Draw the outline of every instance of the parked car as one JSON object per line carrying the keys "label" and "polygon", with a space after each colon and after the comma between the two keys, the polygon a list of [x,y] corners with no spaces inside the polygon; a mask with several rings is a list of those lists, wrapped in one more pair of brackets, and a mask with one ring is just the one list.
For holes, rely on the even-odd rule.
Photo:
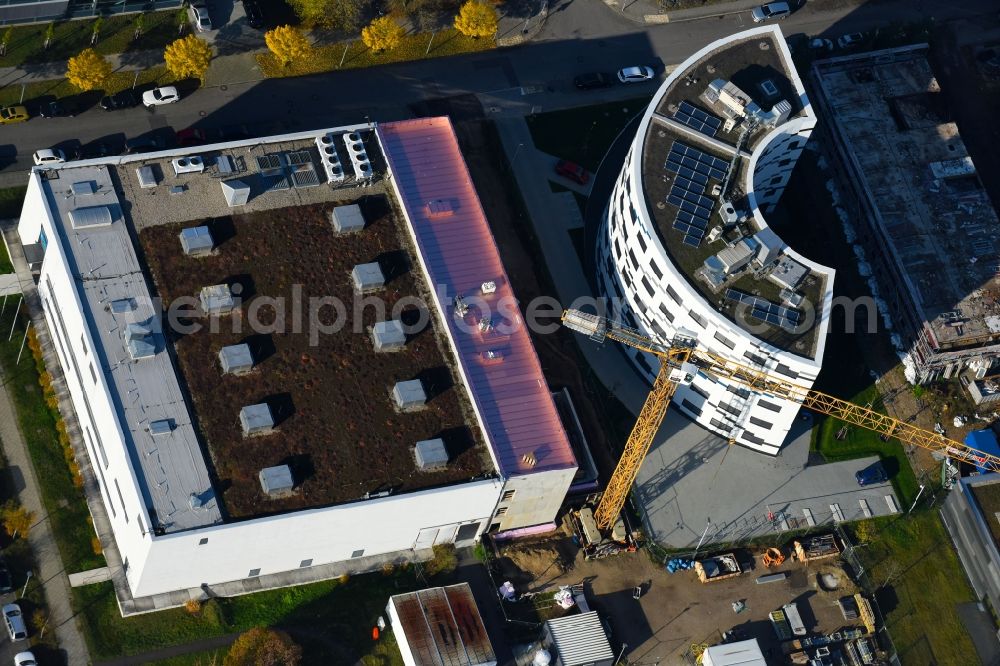
{"label": "parked car", "polygon": [[11,592],[13,588],[11,575],[7,566],[3,559],[0,557],[0,594]]}
{"label": "parked car", "polygon": [[882,483],[888,480],[888,476],[881,462],[876,462],[859,471],[855,475],[857,482],[860,486],[864,486]]}
{"label": "parked car", "polygon": [[751,17],[754,22],[758,23],[770,20],[780,20],[785,18],[791,14],[791,8],[787,2],[772,2],[756,7],[751,10]]}
{"label": "parked car", "polygon": [[815,52],[823,52],[832,51],[834,46],[831,40],[823,38],[814,38],[809,41],[809,49]]}
{"label": "parked car", "polygon": [[76,113],[76,107],[72,102],[58,99],[41,104],[39,111],[39,115],[44,118],[65,117],[73,117]]}
{"label": "parked car", "polygon": [[35,165],[47,165],[60,164],[66,162],[66,155],[61,149],[41,149],[34,152],[33,157]]}
{"label": "parked car", "polygon": [[106,96],[102,98],[100,105],[104,110],[109,111],[135,107],[139,104],[139,99],[134,90],[130,89],[125,90],[110,96]]}
{"label": "parked car", "polygon": [[635,66],[621,69],[617,75],[619,80],[623,83],[639,83],[648,81],[652,79],[654,75],[652,68],[645,66]]}
{"label": "parked car", "polygon": [[589,180],[589,173],[580,165],[568,160],[558,160],[555,165],[555,172],[560,175],[581,185],[585,185]]}
{"label": "parked car", "polygon": [[147,107],[159,106],[174,103],[179,101],[180,97],[176,88],[172,86],[165,86],[146,91],[142,94],[142,102]]}
{"label": "parked car", "polygon": [[18,653],[14,657],[14,662],[15,666],[37,666],[38,663],[32,652],[28,651]]}
{"label": "parked car", "polygon": [[0,124],[10,124],[27,121],[30,117],[26,107],[19,105],[0,108]]}
{"label": "parked car", "polygon": [[26,639],[28,634],[22,613],[20,607],[15,603],[3,605],[2,611],[6,628],[12,641],[18,641]]}
{"label": "parked car", "polygon": [[203,3],[197,2],[190,5],[189,10],[192,22],[199,32],[204,32],[211,31],[213,28],[208,12],[207,8]]}
{"label": "parked car", "polygon": [[125,145],[125,154],[139,154],[160,151],[168,148],[167,142],[158,136],[150,135],[126,140]]}
{"label": "parked car", "polygon": [[609,74],[602,72],[594,72],[580,75],[574,78],[573,83],[577,89],[585,90],[609,87],[614,83],[614,79]]}
{"label": "parked car", "polygon": [[243,0],[243,6],[247,24],[251,27],[257,29],[263,29],[266,25],[266,23],[262,6],[257,0]]}
{"label": "parked car", "polygon": [[208,138],[204,130],[196,128],[187,128],[178,131],[176,134],[177,144],[182,147],[202,145],[208,142]]}
{"label": "parked car", "polygon": [[857,32],[855,33],[851,33],[840,36],[837,40],[837,46],[842,49],[845,49],[863,42],[864,36],[862,33]]}

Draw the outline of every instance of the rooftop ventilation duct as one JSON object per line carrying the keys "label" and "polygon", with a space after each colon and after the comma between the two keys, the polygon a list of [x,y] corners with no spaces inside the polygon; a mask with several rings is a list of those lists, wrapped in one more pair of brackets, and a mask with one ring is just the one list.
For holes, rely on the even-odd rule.
{"label": "rooftop ventilation duct", "polygon": [[389,320],[375,323],[372,330],[372,335],[375,351],[381,352],[390,351],[396,351],[401,349],[405,346],[406,338],[401,320]]}
{"label": "rooftop ventilation duct", "polygon": [[250,187],[244,181],[237,179],[221,181],[221,187],[229,207],[241,206],[247,204],[250,197]]}
{"label": "rooftop ventilation duct", "polygon": [[447,450],[443,439],[439,438],[428,440],[424,440],[416,442],[414,452],[417,467],[422,470],[427,470],[438,469],[447,465],[449,458]]}
{"label": "rooftop ventilation duct", "polygon": [[196,256],[209,254],[214,247],[214,243],[209,228],[205,225],[196,227],[184,229],[180,232],[179,236],[182,248],[186,255]]}
{"label": "rooftop ventilation duct", "polygon": [[392,395],[396,407],[403,411],[415,411],[425,406],[427,398],[422,382],[418,379],[397,382],[393,388]]}
{"label": "rooftop ventilation duct", "polygon": [[125,334],[126,344],[130,355],[133,360],[151,357],[155,355],[155,343],[152,332],[149,328],[141,324],[135,323],[127,325]]}
{"label": "rooftop ventilation duct", "polygon": [[359,205],[355,204],[335,207],[332,211],[331,216],[331,220],[335,232],[340,234],[363,230],[365,224],[365,220]]}
{"label": "rooftop ventilation duct", "polygon": [[262,435],[272,432],[274,428],[274,421],[269,407],[266,403],[244,406],[240,411],[239,418],[244,436]]}
{"label": "rooftop ventilation duct", "polygon": [[380,265],[378,262],[372,262],[356,265],[352,271],[352,279],[355,291],[362,294],[369,293],[381,289],[385,284],[385,278]]}
{"label": "rooftop ventilation duct", "polygon": [[288,465],[281,465],[262,469],[259,473],[259,478],[262,491],[270,497],[278,497],[290,495],[294,488],[294,478],[291,469]]}
{"label": "rooftop ventilation duct", "polygon": [[221,366],[224,373],[238,375],[245,374],[252,370],[254,363],[253,357],[250,349],[248,345],[244,344],[225,346],[220,349],[219,356]]}
{"label": "rooftop ventilation duct", "polygon": [[225,284],[204,287],[201,291],[199,297],[202,308],[205,313],[212,315],[216,315],[228,313],[236,307],[232,292],[229,286]]}

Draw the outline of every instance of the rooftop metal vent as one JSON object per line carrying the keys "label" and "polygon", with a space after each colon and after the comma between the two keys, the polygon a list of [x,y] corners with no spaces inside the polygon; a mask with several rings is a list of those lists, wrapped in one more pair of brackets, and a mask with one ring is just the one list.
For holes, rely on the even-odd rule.
{"label": "rooftop metal vent", "polygon": [[365,224],[365,220],[359,205],[354,204],[350,205],[336,207],[332,210],[331,219],[335,233],[346,233],[363,230]]}
{"label": "rooftop metal vent", "polygon": [[248,203],[250,196],[250,187],[241,180],[237,179],[226,181],[221,181],[221,187],[229,207],[241,206]]}
{"label": "rooftop metal vent", "polygon": [[72,185],[72,193],[77,196],[93,195],[96,191],[96,185],[95,181],[86,181],[74,182]]}
{"label": "rooftop metal vent", "polygon": [[182,247],[185,254],[195,256],[209,254],[214,246],[213,238],[209,229],[206,225],[181,230],[179,236]]}
{"label": "rooftop metal vent", "polygon": [[219,353],[220,364],[224,373],[231,374],[244,374],[250,371],[253,367],[254,361],[249,345],[245,344],[232,345],[223,347]]}
{"label": "rooftop metal vent", "polygon": [[449,458],[447,450],[443,439],[439,438],[434,439],[418,441],[415,445],[414,453],[417,467],[423,470],[438,469],[447,465]]}
{"label": "rooftop metal vent", "polygon": [[372,335],[375,351],[396,351],[405,347],[406,337],[401,320],[389,320],[375,323],[372,330]]}
{"label": "rooftop metal vent", "polygon": [[130,355],[133,360],[137,360],[154,356],[156,351],[154,338],[151,330],[146,326],[136,323],[132,323],[127,325],[125,334],[126,344]]}
{"label": "rooftop metal vent", "polygon": [[261,403],[243,407],[240,412],[239,417],[244,436],[260,435],[270,433],[274,427],[274,421],[269,406],[265,403]]}
{"label": "rooftop metal vent", "polygon": [[259,478],[263,492],[271,497],[278,497],[290,494],[294,488],[294,478],[291,470],[288,465],[281,465],[262,469],[259,474]]}

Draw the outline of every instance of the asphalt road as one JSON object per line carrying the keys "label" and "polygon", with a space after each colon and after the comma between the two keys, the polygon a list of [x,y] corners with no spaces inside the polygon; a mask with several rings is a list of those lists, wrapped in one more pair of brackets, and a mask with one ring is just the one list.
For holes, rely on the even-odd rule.
{"label": "asphalt road", "polygon": [[[574,75],[593,70],[612,70],[638,63],[658,64],[661,76],[665,65],[677,63],[707,42],[752,26],[748,12],[655,26],[640,26],[617,14],[598,0],[561,0],[553,4],[547,23],[535,42],[503,50],[368,69],[349,70],[308,77],[251,82],[192,90],[179,103],[153,110],[133,109],[106,113],[97,107],[74,118],[41,119],[0,129],[0,187],[23,183],[34,150],[45,147],[71,148],[93,142],[115,143],[152,132],[165,132],[192,126],[210,129],[242,124],[255,136],[329,126],[365,119],[385,120],[409,117],[409,103],[462,93],[477,93],[491,114],[523,114],[636,96],[636,87],[620,85],[603,91],[579,92],[570,85]],[[786,34],[803,33],[834,36],[850,31],[875,28],[892,22],[922,20],[928,15],[922,0],[869,0],[868,4],[827,11],[804,7],[780,24]],[[931,5],[941,20],[981,15],[997,16],[991,0],[951,0]]]}

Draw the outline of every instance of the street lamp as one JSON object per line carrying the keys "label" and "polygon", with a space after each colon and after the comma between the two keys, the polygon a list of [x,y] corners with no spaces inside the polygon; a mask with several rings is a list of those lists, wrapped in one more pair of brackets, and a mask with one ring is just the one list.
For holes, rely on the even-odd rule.
{"label": "street lamp", "polygon": [[32,570],[28,570],[26,580],[20,596],[22,599],[25,595],[27,586],[33,574]]}

